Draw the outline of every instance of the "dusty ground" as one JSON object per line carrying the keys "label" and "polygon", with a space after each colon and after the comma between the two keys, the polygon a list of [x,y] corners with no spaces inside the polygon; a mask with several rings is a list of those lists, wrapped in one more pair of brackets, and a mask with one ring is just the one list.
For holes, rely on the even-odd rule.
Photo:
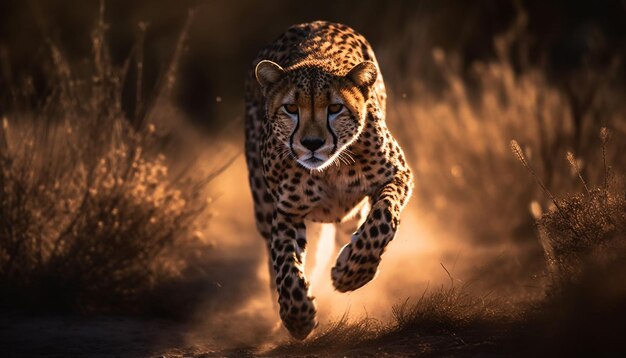
{"label": "dusty ground", "polygon": [[[194,336],[195,343],[189,343],[189,326],[158,320],[142,320],[119,317],[100,317],[82,318],[55,316],[32,318],[13,316],[4,316],[0,323],[0,343],[4,357],[22,357],[26,356],[49,357],[66,357],[71,356],[100,357],[211,357],[284,356],[285,352],[271,352],[272,345],[253,347],[236,344],[228,348],[223,347],[224,342],[208,334]],[[290,356],[354,356],[388,357],[421,355],[430,356],[508,356],[498,344],[500,337],[482,332],[466,332],[459,334],[445,334],[422,336],[409,334],[392,337],[360,347],[333,352],[329,351],[315,354],[304,354],[297,352]]]}
{"label": "dusty ground", "polygon": [[[277,351],[272,349],[289,341],[287,334],[277,323],[278,317],[267,286],[268,279],[264,246],[254,230],[251,203],[245,180],[245,165],[241,156],[225,173],[217,178],[214,187],[224,191],[214,191],[216,214],[208,223],[204,237],[214,248],[202,261],[192,264],[197,274],[193,281],[171,287],[164,294],[164,304],[189,306],[193,318],[179,321],[103,316],[95,317],[3,315],[0,319],[0,346],[3,356],[16,357],[29,356],[52,357],[82,356],[89,357],[142,357],[285,356],[412,356],[418,354],[435,356],[494,355],[500,338],[498,332],[444,332],[426,335],[410,333],[389,336],[356,348]],[[467,251],[462,242],[454,245],[445,243],[446,238],[434,235],[419,220],[405,220],[397,237],[390,246],[381,265],[379,278],[354,293],[342,294],[332,289],[328,273],[334,253],[328,252],[329,259],[322,270],[313,270],[315,242],[307,260],[307,270],[319,307],[320,330],[347,311],[354,318],[366,316],[385,322],[390,320],[392,305],[400,303],[409,297],[419,297],[427,288],[449,283],[450,278],[441,265],[445,264],[452,272],[465,270],[474,257],[459,254]],[[410,207],[404,215],[415,215]]]}

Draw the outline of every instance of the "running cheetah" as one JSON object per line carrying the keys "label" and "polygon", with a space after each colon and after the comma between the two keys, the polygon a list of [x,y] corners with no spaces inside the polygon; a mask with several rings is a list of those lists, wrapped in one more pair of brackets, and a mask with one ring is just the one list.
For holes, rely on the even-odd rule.
{"label": "running cheetah", "polygon": [[348,243],[341,249],[331,273],[333,286],[340,292],[356,290],[374,278],[384,250],[397,231],[401,213],[412,192],[412,175],[402,150],[387,128],[385,122],[386,93],[382,76],[372,49],[365,38],[346,25],[320,21],[293,26],[259,53],[248,75],[245,94],[246,112],[246,157],[258,231],[266,241],[273,280],[277,291],[281,320],[294,338],[305,339],[317,324],[315,299],[309,294],[309,285],[304,273],[304,257],[307,244],[304,221],[341,223],[368,204],[370,209]]}

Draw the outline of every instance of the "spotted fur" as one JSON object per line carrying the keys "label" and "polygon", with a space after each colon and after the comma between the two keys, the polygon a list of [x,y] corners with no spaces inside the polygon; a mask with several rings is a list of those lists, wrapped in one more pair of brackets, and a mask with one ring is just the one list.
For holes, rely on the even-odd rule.
{"label": "spotted fur", "polygon": [[246,83],[246,156],[257,227],[267,244],[270,268],[277,293],[281,319],[293,337],[304,339],[316,325],[316,307],[304,274],[304,258],[307,243],[305,221],[340,223],[367,203],[371,208],[349,242],[341,249],[331,273],[333,284],[338,291],[344,292],[357,289],[374,278],[384,250],[395,234],[400,221],[400,215],[410,196],[412,188],[412,176],[400,147],[387,128],[385,122],[386,93],[382,76],[372,49],[365,38],[345,25],[319,21],[293,26],[258,54]]}

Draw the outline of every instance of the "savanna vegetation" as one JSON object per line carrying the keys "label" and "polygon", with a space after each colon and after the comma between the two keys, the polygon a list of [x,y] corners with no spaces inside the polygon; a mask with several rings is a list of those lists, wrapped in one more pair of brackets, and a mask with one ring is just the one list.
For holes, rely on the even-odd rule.
{"label": "savanna vegetation", "polygon": [[[197,235],[197,219],[206,215],[208,199],[204,188],[215,173],[193,176],[189,168],[192,162],[173,165],[166,155],[168,133],[161,130],[154,112],[167,112],[169,93],[173,84],[179,53],[175,54],[156,96],[144,96],[141,90],[142,45],[139,41],[131,56],[120,68],[112,64],[106,42],[106,26],[102,13],[91,35],[92,55],[83,68],[72,67],[55,44],[48,43],[51,65],[49,94],[38,103],[27,84],[12,89],[13,112],[3,118],[0,133],[0,189],[0,289],[3,306],[27,310],[83,312],[139,312],[152,306],[145,299],[155,294],[161,284],[180,277],[185,268],[188,253],[203,246]],[[122,89],[130,65],[137,67],[135,114],[129,117],[121,108]],[[184,43],[184,31],[178,42]]]}
{"label": "savanna vegetation", "polygon": [[[20,331],[13,322],[51,313],[81,317],[112,316],[169,319],[158,337],[173,335],[185,338],[136,350],[129,342],[114,353],[132,356],[162,354],[166,356],[410,356],[418,353],[432,356],[613,354],[625,351],[620,345],[626,313],[626,193],[624,182],[626,134],[625,74],[622,53],[595,39],[569,71],[556,71],[534,37],[532,3],[514,2],[511,19],[487,41],[490,55],[467,59],[463,47],[437,46],[424,19],[429,16],[429,5],[404,14],[402,23],[374,42],[389,89],[388,122],[408,154],[416,179],[413,208],[403,221],[422,220],[470,247],[456,272],[441,262],[447,279],[407,293],[400,303],[389,303],[390,319],[347,313],[321,327],[304,342],[292,342],[272,329],[273,322],[259,316],[252,296],[266,289],[255,271],[264,261],[261,250],[218,251],[229,239],[218,223],[226,202],[210,201],[216,182],[234,158],[223,150],[217,136],[205,135],[209,140],[190,140],[187,134],[201,131],[189,122],[177,80],[186,78],[184,65],[197,11],[190,12],[158,77],[144,75],[152,60],[144,51],[151,24],[136,23],[133,43],[123,57],[110,53],[108,18],[102,1],[91,33],[80,34],[89,45],[87,60],[68,59],[60,44],[48,37],[44,45],[43,87],[34,76],[15,80],[7,54],[12,49],[2,47],[2,125],[0,129],[0,306],[11,322],[2,322],[0,341],[16,354],[68,354],[67,346],[30,351],[15,346]],[[218,337],[213,345],[203,346],[186,331],[204,329],[201,320],[214,325],[206,334]],[[231,120],[220,135],[232,138],[242,123]],[[240,100],[212,96],[214,106],[224,101],[239,109]],[[359,16],[380,11],[381,5],[365,4]],[[402,13],[405,5],[389,5],[391,14]],[[239,317],[234,327],[215,322]],[[98,347],[79,350],[79,354],[96,354]],[[197,155],[198,145],[210,154]],[[236,110],[212,111],[215,116]],[[239,235],[255,237],[251,225],[248,233]],[[391,26],[393,15],[382,22]],[[271,311],[269,304],[257,309]]]}

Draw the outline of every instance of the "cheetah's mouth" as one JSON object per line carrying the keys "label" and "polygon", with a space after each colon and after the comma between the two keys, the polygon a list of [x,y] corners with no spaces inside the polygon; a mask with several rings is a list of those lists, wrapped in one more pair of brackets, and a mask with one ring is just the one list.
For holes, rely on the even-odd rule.
{"label": "cheetah's mouth", "polygon": [[308,158],[303,161],[312,166],[318,166],[322,164],[325,161],[317,157],[313,154]]}
{"label": "cheetah's mouth", "polygon": [[[333,148],[329,154],[324,154],[319,151],[308,151],[308,152],[298,156],[292,147],[292,151],[298,163],[305,168],[311,170],[316,170],[320,171],[325,169],[326,167],[332,163],[331,159],[337,148]],[[321,148],[326,151],[330,148]]]}
{"label": "cheetah's mouth", "polygon": [[315,169],[319,170],[324,167],[326,160],[321,159],[316,156],[315,154],[311,154],[308,158],[304,159],[299,159],[298,161],[300,164],[308,169],[314,170]]}

